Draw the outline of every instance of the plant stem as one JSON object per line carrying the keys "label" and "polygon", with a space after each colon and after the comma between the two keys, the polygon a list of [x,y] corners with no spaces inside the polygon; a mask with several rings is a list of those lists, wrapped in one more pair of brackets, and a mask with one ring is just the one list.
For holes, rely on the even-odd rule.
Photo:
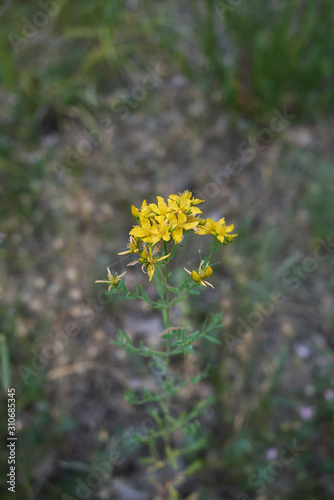
{"label": "plant stem", "polygon": [[[169,446],[169,425],[168,421],[169,411],[169,396],[167,396],[165,404],[162,404],[161,407],[164,413],[165,417],[165,424],[166,434],[167,434],[164,438],[165,455],[166,465],[164,468],[164,479],[166,490],[166,497],[168,500],[169,494],[168,490],[169,474],[169,466],[167,458],[167,450]],[[166,294],[165,299],[166,309],[164,310],[165,314],[165,328],[169,329],[170,325],[170,312],[169,314],[170,307],[169,284],[169,279],[168,258],[165,261],[165,278]],[[166,378],[167,380],[169,375],[170,357],[171,339],[167,339],[166,348]],[[167,254],[167,244],[168,243],[164,242],[164,250],[166,256]]]}
{"label": "plant stem", "polygon": [[208,256],[206,260],[206,262],[209,262],[211,257],[215,251],[218,245],[218,241],[216,239],[214,240],[212,245]]}
{"label": "plant stem", "polygon": [[[170,304],[169,301],[169,276],[168,263],[168,259],[166,259],[165,262],[165,272],[166,292],[166,323],[165,327],[168,328],[170,327],[169,306]],[[165,255],[167,255],[167,244],[168,243],[164,242],[164,247]]]}
{"label": "plant stem", "polygon": [[[166,259],[165,264],[165,276],[166,294],[166,298],[165,302],[166,306],[165,313],[165,327],[167,330],[170,326],[170,305],[169,282],[169,278],[168,259]],[[170,362],[170,355],[171,339],[167,339],[166,352],[166,376],[168,377],[169,366]],[[164,248],[165,254],[166,256],[168,252],[167,249],[167,244],[168,243],[164,242]]]}

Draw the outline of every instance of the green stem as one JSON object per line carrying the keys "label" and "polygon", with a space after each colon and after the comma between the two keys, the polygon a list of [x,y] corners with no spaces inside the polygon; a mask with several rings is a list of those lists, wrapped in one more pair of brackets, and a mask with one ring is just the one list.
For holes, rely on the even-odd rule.
{"label": "green stem", "polygon": [[[168,259],[166,259],[165,262],[165,274],[166,294],[166,310],[165,327],[168,328],[170,327],[170,321],[169,310],[170,306],[169,297],[169,274],[168,263]],[[164,242],[164,247],[165,255],[169,254],[168,253],[167,248],[167,244],[168,243]]]}
{"label": "green stem", "polygon": [[[167,484],[169,481],[169,465],[167,459],[167,450],[169,446],[169,436],[170,434],[168,418],[169,414],[169,395],[166,398],[165,404],[160,404],[164,414],[165,431],[166,433],[163,438],[164,442],[165,452],[166,465],[164,468],[164,478],[166,487],[166,491],[167,499],[169,494]],[[170,328],[170,306],[169,283],[169,277],[168,258],[165,261],[165,277],[166,295],[165,300],[166,308],[164,311],[165,315],[165,327],[166,329]],[[166,379],[169,375],[170,360],[171,339],[167,339],[166,350]],[[164,251],[166,256],[168,253],[167,248],[167,244],[168,243],[164,242]]]}
{"label": "green stem", "polygon": [[205,260],[207,261],[205,262],[209,262],[211,258],[211,257],[217,248],[218,244],[218,242],[216,238],[215,240],[214,240],[212,245],[208,256]]}
{"label": "green stem", "polygon": [[[166,306],[165,313],[165,327],[166,329],[170,328],[170,304],[169,281],[169,276],[168,259],[166,259],[165,264],[165,276],[166,294],[166,298],[165,302]],[[166,352],[166,375],[168,376],[169,367],[170,361],[170,357],[171,339],[167,339]],[[164,244],[164,251],[166,256],[168,253],[167,247],[167,243],[165,241]]]}

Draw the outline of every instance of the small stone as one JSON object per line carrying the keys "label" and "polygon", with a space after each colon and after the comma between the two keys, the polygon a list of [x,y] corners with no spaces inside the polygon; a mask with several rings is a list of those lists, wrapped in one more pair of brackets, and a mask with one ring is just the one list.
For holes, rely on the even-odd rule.
{"label": "small stone", "polygon": [[68,282],[69,281],[70,283],[74,283],[77,281],[78,275],[77,270],[74,268],[68,268],[65,273],[65,276]]}
{"label": "small stone", "polygon": [[69,294],[69,298],[75,301],[78,301],[82,299],[82,294],[81,290],[77,288],[74,288],[70,290]]}
{"label": "small stone", "polygon": [[64,242],[62,238],[59,238],[55,239],[52,243],[52,245],[55,250],[59,250],[63,248],[64,246]]}
{"label": "small stone", "polygon": [[287,140],[297,145],[302,146],[307,146],[313,141],[313,137],[311,132],[307,128],[301,127],[297,127],[299,128],[291,128],[293,129],[287,131],[286,136]]}

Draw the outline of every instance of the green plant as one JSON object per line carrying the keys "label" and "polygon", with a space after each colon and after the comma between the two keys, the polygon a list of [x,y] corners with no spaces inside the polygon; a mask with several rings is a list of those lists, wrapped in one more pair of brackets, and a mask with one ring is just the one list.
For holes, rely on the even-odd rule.
{"label": "green plant", "polygon": [[[231,242],[236,235],[231,234],[234,225],[226,226],[224,218],[216,222],[212,218],[200,219],[201,210],[197,206],[202,200],[194,199],[191,192],[185,191],[182,195],[170,195],[167,204],[162,197],[157,197],[158,204],[152,203],[148,205],[145,200],[140,210],[133,206],[132,212],[139,222],[130,232],[130,239],[127,250],[119,254],[137,254],[139,259],[127,265],[140,264],[156,287],[158,299],[154,301],[141,285],[137,284],[134,290],[130,291],[122,278],[125,273],[119,275],[108,270],[108,279],[96,281],[108,283],[109,287],[107,294],[118,294],[122,300],[142,300],[150,307],[161,311],[165,330],[159,335],[164,342],[164,348],[159,344],[146,346],[142,341],[136,346],[125,331],[120,330],[117,339],[113,344],[123,347],[125,351],[134,355],[150,358],[150,362],[159,372],[159,386],[154,392],[144,388],[140,396],[131,387],[124,397],[132,405],[150,404],[149,413],[155,424],[145,435],[133,434],[138,443],[147,445],[150,451],[150,456],[142,461],[156,470],[163,469],[164,495],[168,498],[179,499],[176,487],[176,479],[172,475],[172,470],[178,471],[178,457],[189,454],[206,444],[199,432],[200,424],[198,418],[213,401],[211,397],[199,402],[191,410],[173,415],[170,408],[171,399],[178,394],[181,389],[197,383],[205,376],[205,372],[183,378],[171,368],[171,361],[174,356],[183,355],[188,356],[195,352],[193,346],[196,342],[205,339],[216,344],[220,343],[212,333],[221,326],[221,314],[216,314],[199,329],[192,332],[189,327],[171,326],[170,317],[170,309],[191,294],[199,294],[197,287],[213,286],[207,280],[213,273],[210,260],[219,243],[224,244]],[[172,286],[171,279],[170,264],[185,233],[194,232],[200,235],[210,234],[214,239],[208,256],[200,262],[198,269],[190,271],[184,268],[191,278],[186,277],[180,286]],[[184,477],[189,475],[202,466],[200,462],[191,462],[183,472]],[[185,444],[178,447],[173,439],[176,431],[183,434]],[[167,245],[174,245],[170,251]]]}

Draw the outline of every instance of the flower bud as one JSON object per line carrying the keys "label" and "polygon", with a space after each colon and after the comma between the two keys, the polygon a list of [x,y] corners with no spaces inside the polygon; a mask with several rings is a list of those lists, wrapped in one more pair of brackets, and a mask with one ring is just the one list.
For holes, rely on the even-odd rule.
{"label": "flower bud", "polygon": [[131,207],[131,211],[133,216],[138,219],[139,217],[139,211],[133,204]]}
{"label": "flower bud", "polygon": [[199,282],[200,280],[200,278],[197,272],[196,271],[192,271],[191,275],[193,280],[196,282]]}
{"label": "flower bud", "polygon": [[206,277],[210,277],[213,273],[213,271],[211,267],[209,266],[207,266],[205,271],[205,275]]}

